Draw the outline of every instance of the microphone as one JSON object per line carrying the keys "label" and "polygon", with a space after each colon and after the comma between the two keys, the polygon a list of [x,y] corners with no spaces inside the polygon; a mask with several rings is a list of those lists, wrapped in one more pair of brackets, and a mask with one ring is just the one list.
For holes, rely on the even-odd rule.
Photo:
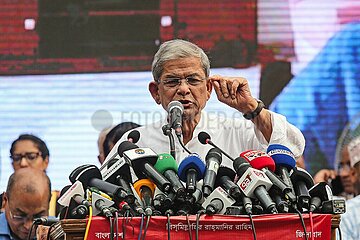
{"label": "microphone", "polygon": [[224,214],[227,208],[233,205],[236,201],[223,189],[219,186],[212,192],[204,202],[202,206],[206,211],[206,213],[210,215],[217,214]]}
{"label": "microphone", "polygon": [[182,104],[178,101],[173,101],[168,104],[167,111],[169,115],[169,123],[170,127],[174,129],[177,136],[181,136],[182,132],[182,116],[184,109]]}
{"label": "microphone", "polygon": [[296,168],[293,168],[290,174],[290,178],[294,185],[296,194],[298,198],[298,208],[303,209],[303,208],[308,209],[309,209],[310,205],[310,201],[311,197],[308,190],[309,189],[313,186],[314,186],[314,181],[311,175],[305,170],[299,167],[294,167]]}
{"label": "microphone", "polygon": [[138,142],[140,138],[140,132],[137,130],[133,130],[128,134],[127,138],[129,142],[134,143],[134,144]]}
{"label": "microphone", "polygon": [[[79,181],[75,181],[74,184],[73,184],[69,186],[65,186],[61,192],[61,195],[57,202],[61,205],[64,206],[69,206],[70,204],[71,199],[72,199],[79,205],[84,205],[87,207],[91,204],[83,197],[84,195],[84,189],[82,183]],[[64,189],[68,189],[64,192],[63,191]]]}
{"label": "microphone", "polygon": [[172,155],[165,153],[163,154],[159,154],[158,157],[156,164],[154,165],[155,169],[163,175],[171,184],[174,191],[178,198],[179,197],[184,197],[185,195],[185,188],[181,182],[177,174],[178,170],[178,166],[176,161],[173,157]]}
{"label": "microphone", "polygon": [[95,187],[104,192],[110,195],[116,200],[120,202],[127,196],[126,192],[119,186],[103,181],[102,178],[100,171],[95,165],[82,165],[73,170],[69,177],[70,182],[75,183],[76,181],[80,181],[85,189],[89,187]]}
{"label": "microphone", "polygon": [[296,201],[296,197],[291,188],[288,186],[272,172],[276,171],[275,170],[275,163],[274,161],[269,155],[262,151],[254,150],[249,150],[240,154],[240,156],[247,160],[253,168],[260,170],[262,170],[271,181],[275,187],[276,187],[293,203],[297,202]]}
{"label": "microphone", "polygon": [[333,197],[332,191],[330,186],[325,182],[319,182],[309,189],[309,193],[311,197],[309,210],[310,212],[314,212],[315,210],[320,209],[322,203],[326,201],[331,200]]}
{"label": "microphone", "polygon": [[154,168],[158,158],[157,154],[150,148],[140,148],[136,145],[128,141],[125,141],[120,144],[118,148],[118,152],[121,157],[123,156],[126,160],[131,162],[133,168],[135,173],[139,179],[149,178],[165,193],[169,193],[171,190],[171,185],[169,181],[161,174]]}
{"label": "microphone", "polygon": [[141,180],[137,180],[134,184],[134,188],[140,197],[143,203],[145,214],[145,215],[150,216],[153,214],[154,207],[153,202],[153,197],[155,189],[155,185],[148,179],[139,179]]}
{"label": "microphone", "polygon": [[211,193],[213,191],[217,173],[220,165],[222,161],[222,156],[221,151],[217,148],[214,148],[210,149],[205,158],[206,164],[206,169],[202,188],[204,197],[208,197]]}
{"label": "microphone", "polygon": [[129,164],[123,158],[117,159],[115,158],[108,161],[106,170],[102,172],[102,176],[105,181],[116,185],[120,185],[124,190],[126,192],[125,201],[131,204],[135,202],[135,197],[133,192],[130,186],[132,183],[130,168]]}
{"label": "microphone", "polygon": [[250,165],[243,157],[239,157],[234,160],[233,165],[235,170],[237,174],[240,178],[237,183],[237,184],[245,195],[245,196],[253,198],[256,197],[267,211],[273,213],[277,213],[277,208],[276,210],[275,204],[270,197],[267,191],[269,190],[272,185],[272,183],[268,177],[261,171],[250,167]]}
{"label": "microphone", "polygon": [[114,203],[114,202],[95,192],[91,192],[92,202],[93,212],[93,216],[99,215],[100,213],[106,217],[109,218],[113,216],[113,215],[112,211],[108,208],[111,207]]}
{"label": "microphone", "polygon": [[211,138],[209,134],[203,131],[198,134],[198,141],[199,139],[200,143],[205,144],[203,145],[209,144],[214,147],[218,149],[227,157],[232,161],[234,161],[234,159],[221,149],[217,146],[211,141]]}
{"label": "microphone", "polygon": [[289,176],[289,171],[296,167],[296,161],[294,156],[290,149],[285,146],[278,144],[270,144],[267,149],[267,153],[274,161],[276,165],[276,172],[282,179],[286,185],[290,187],[293,194],[295,194],[293,185],[291,180]]}
{"label": "microphone", "polygon": [[33,223],[37,225],[41,225],[50,226],[60,221],[59,220],[58,218],[50,217],[43,217],[39,218],[35,218],[33,222]]}
{"label": "microphone", "polygon": [[191,194],[195,192],[196,188],[196,183],[203,178],[205,172],[205,168],[206,168],[204,163],[197,154],[194,153],[187,156],[180,164],[178,170],[178,174],[181,181],[186,182],[186,188],[188,193]]}

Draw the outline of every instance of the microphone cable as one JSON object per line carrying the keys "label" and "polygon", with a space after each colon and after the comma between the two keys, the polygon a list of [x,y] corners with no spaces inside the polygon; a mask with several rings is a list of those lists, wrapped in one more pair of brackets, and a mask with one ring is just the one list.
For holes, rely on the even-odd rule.
{"label": "microphone cable", "polygon": [[298,214],[300,218],[302,224],[303,230],[304,228],[305,239],[308,240],[308,239],[305,223],[303,217],[300,211],[296,208],[294,208],[295,210]]}
{"label": "microphone cable", "polygon": [[114,221],[113,217],[109,217],[110,231],[110,240],[114,240],[114,227],[113,224],[114,226]]}
{"label": "microphone cable", "polygon": [[171,131],[171,128],[169,124],[167,124],[162,127],[163,134],[169,137],[170,153],[174,158],[175,159],[176,159],[175,142],[174,137]]}
{"label": "microphone cable", "polygon": [[314,240],[314,229],[313,218],[313,214],[311,211],[309,214],[310,221],[311,233],[311,239]]}
{"label": "microphone cable", "polygon": [[56,223],[54,223],[50,225],[47,233],[47,238],[45,239],[50,240],[51,239],[50,235],[51,231],[52,230]]}
{"label": "microphone cable", "polygon": [[340,224],[337,229],[338,229],[339,236],[339,240],[342,240],[342,235],[340,227]]}
{"label": "microphone cable", "polygon": [[170,218],[170,213],[169,212],[166,214],[167,218],[167,223],[168,227],[167,231],[168,235],[167,239],[170,240],[170,225],[171,227]]}
{"label": "microphone cable", "polygon": [[30,231],[29,231],[27,239],[30,240],[31,240],[31,236],[32,232],[34,229],[35,226],[35,230],[36,232],[36,227],[37,225],[35,221],[34,220],[31,226]]}
{"label": "microphone cable", "polygon": [[189,218],[189,214],[186,214],[186,219],[188,226],[189,239],[192,240],[192,234],[190,222]]}
{"label": "microphone cable", "polygon": [[88,221],[86,227],[84,238],[84,240],[87,240],[90,228],[90,226],[92,219],[92,215],[93,209],[92,211],[92,206],[89,206],[89,214]]}
{"label": "microphone cable", "polygon": [[251,213],[248,213],[250,221],[252,228],[253,236],[254,240],[257,240],[256,232],[254,223],[253,218]]}
{"label": "microphone cable", "polygon": [[201,215],[206,213],[204,209],[202,209],[198,211],[196,215],[196,227],[195,231],[196,230],[195,236],[196,238],[194,239],[198,240],[199,238],[198,239],[199,235],[198,237],[199,233],[199,225],[200,217]]}
{"label": "microphone cable", "polygon": [[189,151],[190,150],[186,148],[182,141],[180,136],[178,134],[177,136],[178,140],[180,144],[185,151],[190,154],[193,154]]}
{"label": "microphone cable", "polygon": [[116,228],[116,240],[118,240],[119,232],[119,228],[118,219],[119,221],[118,215],[118,211],[116,211],[115,214]]}
{"label": "microphone cable", "polygon": [[147,220],[146,223],[144,230],[144,232],[142,240],[145,240],[146,235],[149,224],[151,217],[151,215],[147,216]]}
{"label": "microphone cable", "polygon": [[142,230],[143,230],[144,218],[144,214],[141,214],[141,220],[140,227],[139,231],[138,240],[141,240]]}

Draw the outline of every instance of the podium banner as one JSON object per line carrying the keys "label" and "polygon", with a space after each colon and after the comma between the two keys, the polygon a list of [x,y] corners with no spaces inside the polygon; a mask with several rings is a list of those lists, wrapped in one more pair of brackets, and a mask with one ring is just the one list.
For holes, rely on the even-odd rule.
{"label": "podium banner", "polygon": [[[248,216],[232,216],[216,215],[212,216],[202,215],[200,218],[198,228],[198,239],[219,240],[219,237],[226,239],[253,239],[252,225]],[[256,233],[258,239],[280,239],[284,240],[305,239],[305,233],[298,214],[278,214],[272,215],[268,215],[258,215],[253,217]],[[159,216],[151,216],[146,233],[146,239],[157,240],[168,239],[168,228],[170,228],[170,239],[190,239],[190,234],[194,240],[197,226],[195,215],[187,216],[174,216],[170,217],[170,224],[169,226],[167,217]],[[314,239],[331,239],[331,214],[313,214],[313,233],[311,230],[309,214],[302,214],[306,225],[306,232],[309,239],[314,235]],[[137,240],[141,230],[141,239],[144,234],[144,230],[146,225],[147,217],[144,218],[143,225],[141,228],[141,217],[135,217],[131,218],[119,218],[118,223],[118,232],[114,231],[114,239],[120,239]],[[110,239],[110,224],[109,220],[102,217],[94,217],[91,223],[89,233],[88,239]],[[116,229],[116,222],[114,226]]]}

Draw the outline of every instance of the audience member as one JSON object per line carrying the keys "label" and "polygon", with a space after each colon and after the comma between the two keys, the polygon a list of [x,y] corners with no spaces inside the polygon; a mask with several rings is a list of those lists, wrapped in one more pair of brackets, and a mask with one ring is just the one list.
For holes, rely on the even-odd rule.
{"label": "audience member", "polygon": [[360,137],[358,136],[349,143],[348,148],[351,165],[354,169],[355,173],[354,191],[357,196],[354,198],[346,201],[346,212],[341,216],[340,227],[342,235],[342,239],[351,240],[356,240],[360,239],[360,220],[359,216],[360,208],[360,194],[359,196],[360,190]]}
{"label": "audience member", "polygon": [[[6,191],[4,194],[5,212],[0,215],[0,239],[13,239],[20,240],[27,239],[34,219],[36,218],[48,216],[48,211],[51,194],[51,187],[50,180],[44,171],[34,168],[23,168],[16,171],[9,178]],[[31,234],[30,239],[34,239],[35,231]]]}
{"label": "audience member", "polygon": [[104,147],[103,149],[105,139],[107,134],[110,132],[113,127],[114,126],[107,126],[109,127],[105,127],[102,131],[100,131],[98,138],[97,145],[98,143],[98,150],[99,152],[98,159],[101,165],[103,163],[106,157],[106,155],[104,153]]}
{"label": "audience member", "polygon": [[47,169],[49,162],[49,151],[44,141],[36,136],[29,134],[21,134],[12,144],[10,150],[10,157],[12,160],[12,165],[15,171],[21,168],[31,167],[39,169],[44,171]]}
{"label": "audience member", "polygon": [[122,137],[124,133],[130,130],[135,128],[140,127],[140,125],[132,122],[122,122],[111,129],[106,135],[105,139],[103,143],[103,150],[104,156],[107,156],[118,140]]}

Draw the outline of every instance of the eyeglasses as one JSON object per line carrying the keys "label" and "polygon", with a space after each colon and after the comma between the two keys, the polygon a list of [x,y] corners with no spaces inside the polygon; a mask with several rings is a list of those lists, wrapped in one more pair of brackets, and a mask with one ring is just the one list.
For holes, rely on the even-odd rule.
{"label": "eyeglasses", "polygon": [[20,223],[24,223],[30,221],[32,222],[34,219],[39,218],[46,217],[46,215],[42,214],[36,214],[32,216],[24,215],[14,215],[9,209],[10,216],[14,221]]}
{"label": "eyeglasses", "polygon": [[342,171],[346,171],[346,172],[350,171],[351,167],[350,163],[340,163],[338,167],[338,172]]}
{"label": "eyeglasses", "polygon": [[167,78],[162,81],[158,82],[161,83],[163,83],[164,86],[168,88],[172,88],[180,85],[181,84],[181,80],[185,80],[186,81],[188,85],[193,86],[197,86],[201,84],[205,79],[205,78],[200,79],[202,78],[191,76],[187,76],[189,77],[181,78]]}
{"label": "eyeglasses", "polygon": [[29,161],[33,161],[37,159],[42,153],[40,152],[28,152],[24,154],[15,154],[10,156],[10,157],[13,161],[14,162],[18,163],[24,158]]}

